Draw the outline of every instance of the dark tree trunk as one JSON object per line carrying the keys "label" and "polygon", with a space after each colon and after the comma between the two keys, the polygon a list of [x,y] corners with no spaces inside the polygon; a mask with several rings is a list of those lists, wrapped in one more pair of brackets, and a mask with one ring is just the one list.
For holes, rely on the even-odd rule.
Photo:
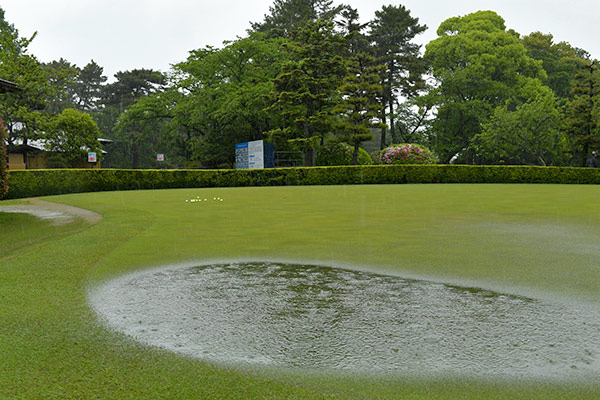
{"label": "dark tree trunk", "polygon": [[383,150],[386,146],[387,125],[387,120],[386,115],[385,108],[381,110],[381,121],[383,125],[381,128],[381,135],[380,150]]}
{"label": "dark tree trunk", "polygon": [[393,142],[396,143],[397,141],[395,126],[394,115],[394,101],[392,97],[392,93],[390,93],[389,104],[389,114],[390,130],[390,134]]}
{"label": "dark tree trunk", "polygon": [[[308,142],[307,143],[304,147],[305,147],[304,156],[304,166],[309,167],[315,166],[314,165],[314,149],[310,146]],[[311,135],[309,128],[308,121],[307,119],[304,123],[304,137],[306,140],[310,139]]]}
{"label": "dark tree trunk", "polygon": [[137,169],[139,165],[139,151],[138,146],[135,140],[132,143],[132,169]]}
{"label": "dark tree trunk", "polygon": [[357,165],[358,161],[358,154],[360,145],[359,143],[355,143],[354,145],[354,149],[352,159],[352,165]]}

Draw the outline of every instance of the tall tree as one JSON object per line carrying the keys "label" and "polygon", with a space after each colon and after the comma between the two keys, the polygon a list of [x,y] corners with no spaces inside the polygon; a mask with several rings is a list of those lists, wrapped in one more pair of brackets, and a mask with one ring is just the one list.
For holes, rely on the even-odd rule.
{"label": "tall tree", "polygon": [[[419,90],[423,88],[424,82],[422,77],[426,69],[420,54],[420,45],[414,44],[413,39],[427,29],[426,25],[419,25],[419,19],[411,16],[410,11],[403,6],[383,6],[382,10],[376,11],[374,20],[370,22],[370,38],[373,44],[374,54],[378,63],[386,65],[386,69],[382,71],[380,80],[383,90],[380,102],[384,106],[381,110],[380,117],[383,123],[389,123],[390,132],[394,142],[398,139],[396,128],[396,113],[400,95],[407,97],[414,96]],[[381,147],[385,146],[386,136],[386,129],[382,127]]]}
{"label": "tall tree", "polygon": [[280,73],[282,63],[287,57],[287,51],[283,45],[285,39],[279,38],[267,39],[264,34],[254,33],[248,37],[228,43],[221,49],[207,48],[193,51],[186,61],[176,66],[177,79],[173,90],[187,94],[178,101],[174,109],[172,125],[185,140],[185,150],[191,157],[193,164],[205,167],[233,166],[235,160],[234,148],[236,143],[261,139],[265,138],[265,133],[271,129],[275,115],[266,110],[268,94],[272,91],[274,78]]}
{"label": "tall tree", "polygon": [[74,89],[75,104],[78,109],[89,112],[97,110],[102,94],[107,77],[103,75],[103,67],[101,67],[92,59],[88,64],[78,71],[76,82]]}
{"label": "tall tree", "polygon": [[304,152],[304,162],[306,166],[314,166],[314,148],[318,143],[322,144],[326,136],[332,132],[334,118],[333,111],[339,99],[338,89],[346,73],[345,62],[341,55],[345,45],[343,37],[336,33],[332,21],[317,20],[306,24],[294,37],[289,46],[291,60],[283,65],[281,74],[274,80],[274,87],[271,97],[272,105],[270,109],[282,118],[282,126],[272,131],[271,136],[277,140],[287,140],[297,144]]}
{"label": "tall tree", "polygon": [[379,82],[379,66],[374,64],[375,58],[365,53],[358,53],[348,62],[348,72],[339,90],[342,98],[339,104],[334,108],[334,112],[340,112],[342,117],[336,125],[340,139],[353,146],[352,166],[357,164],[360,144],[374,138],[370,128],[379,127],[379,123],[375,122],[383,106],[376,100],[381,96],[382,88]]}
{"label": "tall tree", "polygon": [[482,133],[475,138],[480,156],[485,163],[501,164],[546,165],[564,165],[570,157],[568,140],[562,128],[563,122],[563,116],[557,106],[555,96],[550,88],[542,85],[539,81],[532,80],[522,89],[520,97],[521,103],[515,106],[514,99],[496,108],[490,120],[483,124]]}
{"label": "tall tree", "polygon": [[261,32],[266,34],[270,37],[289,37],[309,22],[313,22],[318,19],[327,20],[332,20],[341,10],[343,6],[333,7],[333,0],[275,0],[272,6],[269,8],[270,14],[265,15],[263,22],[251,23],[252,29],[256,32]]}
{"label": "tall tree", "polygon": [[103,86],[101,102],[104,106],[96,115],[102,134],[115,141],[110,156],[109,162],[113,163],[119,159],[126,163],[116,165],[122,167],[140,168],[141,149],[139,139],[139,133],[133,129],[129,130],[115,130],[118,119],[128,107],[132,106],[140,99],[163,91],[166,77],[161,72],[149,69],[135,69],[130,71],[120,71],[115,74],[116,82]]}
{"label": "tall tree", "polygon": [[6,94],[0,104],[0,116],[4,119],[8,129],[8,138],[9,148],[18,140],[25,144],[30,140],[40,138],[48,120],[47,107],[47,100],[54,97],[55,88],[49,84],[49,75],[40,62],[33,56],[28,54],[28,46],[35,37],[35,33],[31,38],[22,38],[17,29],[4,19],[4,10],[0,8],[0,76],[15,83],[22,89],[17,92]]}
{"label": "tall tree", "polygon": [[141,98],[158,92],[162,90],[166,81],[165,75],[159,71],[141,68],[143,69],[134,69],[130,71],[120,71],[115,74],[116,81],[103,87],[102,103],[106,106],[117,106],[121,112]]}
{"label": "tall tree", "polygon": [[383,106],[377,101],[382,95],[383,89],[380,83],[379,74],[386,66],[377,64],[375,58],[369,54],[370,48],[368,38],[362,32],[367,24],[360,24],[358,10],[348,7],[340,13],[343,19],[341,23],[347,44],[347,73],[339,90],[341,96],[339,104],[335,107],[334,112],[341,113],[341,118],[336,124],[337,136],[338,140],[344,141],[353,146],[352,164],[357,165],[360,143],[374,139],[371,129],[380,126],[376,121]]}
{"label": "tall tree", "polygon": [[572,90],[573,94],[573,98],[568,107],[566,122],[568,132],[572,138],[573,150],[573,164],[576,166],[584,166],[586,159],[593,149],[597,151],[600,147],[600,74],[599,61],[588,59],[580,61]]}
{"label": "tall tree", "polygon": [[54,88],[53,92],[54,96],[48,99],[47,104],[47,111],[54,114],[58,114],[67,108],[73,108],[75,105],[75,95],[74,90],[75,88],[77,75],[79,71],[75,65],[61,58],[57,61],[53,61],[42,65],[48,74],[49,85]]}
{"label": "tall tree", "polygon": [[493,11],[480,11],[461,17],[449,18],[441,24],[437,32],[439,37],[429,43],[426,47],[425,57],[437,82],[435,87],[429,92],[430,106],[434,107],[436,114],[432,129],[432,147],[442,162],[447,163],[453,159],[466,163],[477,163],[477,153],[473,143],[473,138],[480,133],[482,124],[488,120],[494,109],[517,95],[530,79],[544,79],[545,75],[540,62],[530,58],[522,42],[517,35],[506,31],[504,20]]}
{"label": "tall tree", "polygon": [[543,82],[550,87],[559,98],[571,98],[573,94],[572,89],[574,79],[582,58],[580,57],[581,51],[564,42],[554,43],[553,35],[539,32],[534,32],[523,38],[523,42],[527,50],[527,54],[533,59],[542,61],[542,65],[548,77]]}
{"label": "tall tree", "polygon": [[128,107],[119,117],[114,130],[115,137],[119,140],[117,150],[113,156],[113,165],[125,165],[132,168],[151,168],[156,166],[156,154],[165,154],[165,160],[162,165],[173,167],[179,166],[176,151],[166,144],[165,139],[169,137],[171,133],[168,128],[168,123],[172,117],[172,109],[169,96],[172,92],[158,93],[150,96],[142,97],[135,103]]}

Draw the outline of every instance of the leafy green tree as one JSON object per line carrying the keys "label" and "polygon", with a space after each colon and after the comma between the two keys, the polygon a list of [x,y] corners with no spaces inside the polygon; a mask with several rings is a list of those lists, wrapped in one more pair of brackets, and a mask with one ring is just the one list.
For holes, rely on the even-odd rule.
{"label": "leafy green tree", "polygon": [[134,168],[150,168],[157,167],[156,154],[165,154],[165,161],[159,165],[169,167],[177,167],[185,164],[177,150],[178,143],[174,143],[175,135],[171,130],[169,124],[173,117],[173,100],[171,96],[176,93],[170,90],[141,98],[135,103],[127,108],[120,116],[115,127],[115,133],[118,138],[122,137],[127,139],[119,142],[120,148],[116,155],[121,158],[112,161],[117,164],[130,166]]}
{"label": "leafy green tree", "polygon": [[282,61],[287,58],[287,50],[282,46],[285,40],[280,38],[268,39],[262,34],[253,34],[247,38],[228,43],[221,49],[207,48],[193,51],[186,62],[178,64],[175,69],[178,77],[174,88],[177,92],[187,94],[176,103],[172,124],[177,131],[179,137],[183,136],[193,163],[206,167],[230,167],[234,165],[235,157],[234,149],[236,143],[254,140],[265,139],[265,133],[271,129],[275,116],[266,109],[268,105],[267,98],[273,89],[273,80],[280,73]]}
{"label": "leafy green tree", "polygon": [[352,165],[369,165],[373,164],[373,160],[367,151],[361,148],[359,148],[357,159],[355,161],[354,146],[341,142],[326,142],[323,146],[319,146],[316,156],[316,166],[329,166]]}
{"label": "leafy green tree", "polygon": [[55,88],[49,84],[49,75],[40,62],[33,56],[27,53],[29,44],[35,38],[35,34],[30,38],[22,38],[16,28],[4,19],[4,10],[0,9],[0,76],[17,84],[21,90],[5,94],[0,105],[0,115],[5,121],[8,131],[8,142],[10,147],[18,140],[25,144],[30,140],[39,139],[49,118],[47,111],[47,99],[55,97]]}
{"label": "leafy green tree", "polygon": [[523,42],[527,50],[527,54],[533,59],[542,61],[542,65],[547,75],[543,83],[549,86],[559,98],[571,98],[573,94],[572,89],[574,79],[582,59],[580,55],[581,51],[573,47],[566,42],[553,43],[553,35],[539,32],[534,32],[523,38]]}
{"label": "leafy green tree", "polygon": [[96,152],[100,160],[101,145],[98,141],[100,132],[96,123],[90,115],[81,111],[74,109],[64,109],[48,126],[48,128],[44,135],[46,140],[47,146],[53,151],[59,153],[61,158],[68,164],[72,166],[85,158],[88,152]]}
{"label": "leafy green tree", "polygon": [[279,74],[282,60],[288,56],[282,47],[283,39],[266,39],[264,34],[254,33],[247,38],[226,43],[223,48],[209,47],[192,51],[187,60],[174,66],[169,87],[165,90],[140,99],[134,104],[129,106],[119,118],[115,131],[117,135],[125,135],[128,131],[134,140],[124,147],[131,159],[131,147],[135,144],[140,150],[140,166],[153,161],[146,155],[158,148],[167,156],[167,163],[173,162],[179,165],[210,167],[231,167],[235,160],[235,143],[265,138],[264,133],[271,129],[273,115],[265,109],[267,96],[272,90],[274,78]]}
{"label": "leafy green tree", "polygon": [[272,104],[270,109],[281,117],[281,127],[271,130],[271,136],[277,141],[291,141],[304,151],[304,162],[306,166],[314,166],[314,147],[324,142],[326,136],[332,132],[334,120],[334,108],[339,102],[339,88],[346,73],[345,62],[341,55],[345,45],[344,38],[335,32],[333,22],[318,20],[306,24],[293,39],[288,48],[290,52],[291,60],[283,65],[281,74],[275,79],[271,98]]}
{"label": "leafy green tree", "polygon": [[600,149],[600,73],[598,60],[592,60],[589,59],[580,61],[578,69],[574,79],[573,91],[573,98],[569,104],[566,118],[567,130],[572,139],[573,149],[573,164],[577,166],[581,166],[585,165],[585,161],[591,151]]}
{"label": "leafy green tree", "polygon": [[130,71],[120,71],[115,74],[116,81],[102,87],[102,97],[101,102],[103,106],[95,115],[103,136],[114,140],[108,159],[110,166],[117,167],[140,168],[140,159],[148,158],[139,154],[142,150],[139,145],[139,132],[134,129],[115,129],[118,119],[124,111],[142,98],[164,91],[165,77],[161,72],[148,69],[135,69]]}
{"label": "leafy green tree", "polygon": [[442,163],[447,163],[454,158],[460,162],[473,163],[477,162],[477,153],[472,139],[481,132],[481,127],[490,117],[494,110],[519,94],[519,90],[532,80],[546,77],[539,61],[534,60],[527,55],[527,50],[517,35],[507,31],[503,19],[493,11],[481,11],[461,17],[449,18],[441,24],[437,32],[439,37],[426,46],[425,58],[436,81],[436,85],[428,94],[428,99],[436,114],[431,133],[432,147]]}
{"label": "leafy green tree", "polygon": [[496,108],[490,120],[483,125],[482,133],[477,136],[475,141],[479,146],[479,152],[484,162],[498,164],[539,165],[543,166],[564,164],[570,157],[568,153],[569,147],[568,139],[562,129],[563,117],[558,108],[552,90],[536,81],[531,81],[523,90],[522,98],[526,100],[514,108],[510,102]]}
{"label": "leafy green tree", "polygon": [[[387,67],[381,71],[380,81],[383,91],[380,100],[381,106],[380,119],[385,124],[389,123],[390,132],[393,141],[397,142],[400,138],[397,133],[396,124],[396,112],[399,105],[399,96],[411,97],[424,87],[423,75],[426,69],[420,54],[420,45],[414,44],[413,39],[418,35],[425,31],[428,27],[419,24],[419,19],[411,16],[410,11],[403,6],[390,6],[383,6],[383,8],[375,13],[375,19],[369,23],[370,29],[369,36],[372,42],[374,54],[378,64],[382,64]],[[381,148],[385,147],[386,137],[386,129],[384,124],[381,135]]]}

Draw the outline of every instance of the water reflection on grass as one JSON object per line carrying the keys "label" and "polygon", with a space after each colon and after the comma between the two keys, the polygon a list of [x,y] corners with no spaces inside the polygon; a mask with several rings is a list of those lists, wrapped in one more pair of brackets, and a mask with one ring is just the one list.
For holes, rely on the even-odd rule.
{"label": "water reflection on grass", "polygon": [[532,299],[475,289],[322,266],[257,262],[253,263],[227,263],[190,268],[168,269],[123,277],[98,288],[91,293],[92,306],[111,326],[143,342],[217,363],[262,365],[279,368],[410,374],[447,373],[473,376],[565,379],[598,375],[600,371],[600,311],[569,305],[551,304]]}

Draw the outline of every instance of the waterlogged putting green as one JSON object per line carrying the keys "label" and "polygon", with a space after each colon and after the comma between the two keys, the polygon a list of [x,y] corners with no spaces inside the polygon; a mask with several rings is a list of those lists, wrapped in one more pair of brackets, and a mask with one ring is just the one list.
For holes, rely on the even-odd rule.
{"label": "waterlogged putting green", "polygon": [[95,310],[113,327],[145,343],[194,357],[231,366],[242,365],[313,370],[434,375],[449,373],[463,376],[560,379],[595,379],[600,372],[600,309],[546,303],[528,298],[428,282],[329,267],[296,265],[269,262],[245,263],[236,262],[187,268],[172,268],[129,275],[92,290],[91,301]]}
{"label": "waterlogged putting green", "polygon": [[[526,307],[529,300],[581,321],[589,309],[592,323],[600,308],[600,257],[600,187],[593,186],[517,185],[418,185],[210,189],[97,193],[50,197],[46,199],[102,213],[104,219],[88,229],[65,237],[48,239],[43,245],[0,262],[0,293],[4,305],[0,310],[0,352],[3,356],[0,378],[0,397],[11,398],[413,398],[466,399],[522,398],[526,399],[599,398],[600,387],[596,379],[555,379],[547,373],[538,374],[522,365],[523,374],[472,373],[434,371],[425,377],[400,371],[382,376],[358,371],[347,376],[325,371],[291,372],[286,369],[250,370],[185,356],[140,342],[106,324],[89,305],[92,292],[131,273],[141,273],[164,265],[217,265],[219,260],[274,260],[292,264],[335,266],[348,270],[449,285],[450,292],[466,287],[495,292]],[[560,368],[573,361],[577,370],[566,375],[588,376],[577,371],[596,368],[598,357],[593,334],[587,347],[576,347],[560,336],[572,328],[557,329],[554,346],[564,352]],[[533,327],[531,335],[546,335]],[[184,201],[201,198],[207,202]]]}

